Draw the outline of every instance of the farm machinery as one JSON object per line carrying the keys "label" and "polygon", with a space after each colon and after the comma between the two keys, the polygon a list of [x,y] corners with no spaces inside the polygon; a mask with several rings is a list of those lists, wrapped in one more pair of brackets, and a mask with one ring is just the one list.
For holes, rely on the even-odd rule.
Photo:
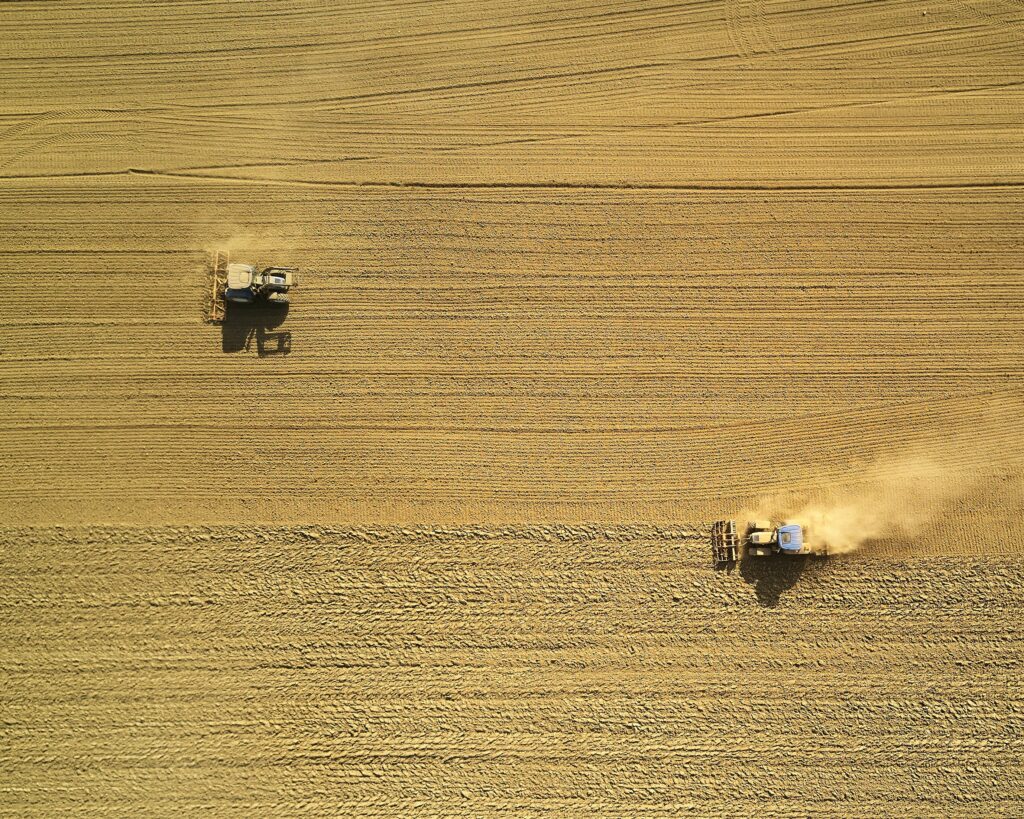
{"label": "farm machinery", "polygon": [[288,304],[287,294],[291,287],[297,286],[296,268],[278,267],[269,267],[259,270],[253,265],[230,261],[228,253],[224,251],[216,251],[212,264],[212,299],[209,311],[209,321],[220,322],[225,320],[228,303],[245,305],[258,304]]}
{"label": "farm machinery", "polygon": [[828,555],[827,544],[815,542],[805,527],[797,523],[774,523],[765,519],[749,522],[742,539],[738,533],[736,521],[722,520],[714,523],[711,530],[712,557],[715,565],[726,565],[734,563],[739,559],[742,548],[751,558],[775,555]]}

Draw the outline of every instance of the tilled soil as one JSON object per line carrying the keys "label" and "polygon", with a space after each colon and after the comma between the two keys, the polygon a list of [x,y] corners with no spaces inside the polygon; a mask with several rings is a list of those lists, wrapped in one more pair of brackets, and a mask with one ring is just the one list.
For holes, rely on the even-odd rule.
{"label": "tilled soil", "polygon": [[1014,760],[1022,751],[1020,596],[1024,567],[992,558],[752,560],[730,573],[710,570],[704,533],[689,528],[536,526],[528,528],[197,528],[4,530],[4,590],[0,610],[5,643],[1,804],[6,815],[137,813],[248,815],[678,815],[876,816],[881,815],[1016,816],[1024,778]]}

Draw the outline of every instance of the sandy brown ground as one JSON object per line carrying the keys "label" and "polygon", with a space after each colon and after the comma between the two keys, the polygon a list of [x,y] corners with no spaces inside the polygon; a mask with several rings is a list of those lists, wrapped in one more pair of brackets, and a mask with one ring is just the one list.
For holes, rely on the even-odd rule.
{"label": "sandy brown ground", "polygon": [[[0,720],[0,811],[172,811],[209,805],[349,812],[483,812],[503,806],[556,815],[636,810],[828,813],[852,814],[1021,815],[1017,625],[1012,616],[1024,543],[1023,10],[1010,0],[939,2],[380,2],[23,2],[0,3],[0,264],[5,269],[0,412],[4,712]],[[885,538],[857,557],[785,580],[772,609],[742,576],[711,574],[699,541],[673,537],[784,489],[805,497],[860,484],[876,464],[925,457],[966,487],[915,535]],[[300,266],[302,282],[284,322],[238,314],[222,328],[202,323],[207,252],[226,245],[241,259]],[[538,548],[541,526],[600,521],[610,531],[642,532],[588,574],[578,571],[594,543],[572,530]],[[346,544],[354,527],[398,526],[356,551],[329,539],[293,547],[284,526],[329,528]],[[398,683],[344,665],[355,653],[396,670]],[[488,533],[418,539],[400,528]],[[311,673],[286,667],[295,651],[313,652]],[[805,673],[825,697],[797,697]],[[407,662],[418,638],[431,647],[422,663]],[[291,353],[271,354],[278,333],[290,333]],[[721,683],[731,704],[713,704],[711,689]]]}
{"label": "sandy brown ground", "polygon": [[149,812],[160,815],[541,815],[1018,816],[1021,804],[1024,713],[1019,608],[1024,566],[992,558],[834,559],[809,563],[757,561],[731,574],[708,569],[706,539],[686,529],[536,526],[453,530],[201,528],[4,531],[5,587],[0,612],[6,646],[0,812],[10,816]]}

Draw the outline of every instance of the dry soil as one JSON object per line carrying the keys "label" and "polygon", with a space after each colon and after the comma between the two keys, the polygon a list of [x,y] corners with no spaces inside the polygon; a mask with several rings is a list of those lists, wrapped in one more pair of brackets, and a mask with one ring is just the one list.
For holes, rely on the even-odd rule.
{"label": "dry soil", "polygon": [[[15,2],[0,3],[0,262],[4,270],[0,390],[0,814],[126,813],[651,815],[676,813],[1020,816],[1023,812],[1020,602],[1024,555],[1024,237],[1024,9],[1012,0],[937,2],[490,2]],[[965,487],[909,536],[884,536],[842,560],[710,570],[703,538],[710,521],[782,492],[800,502],[850,490],[902,459],[927,459]],[[300,285],[288,316],[235,313],[223,327],[203,323],[208,252],[226,246],[239,260],[300,266]]]}

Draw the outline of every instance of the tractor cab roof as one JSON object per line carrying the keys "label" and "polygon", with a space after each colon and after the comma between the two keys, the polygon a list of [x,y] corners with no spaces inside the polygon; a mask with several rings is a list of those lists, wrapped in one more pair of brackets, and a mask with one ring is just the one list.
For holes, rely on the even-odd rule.
{"label": "tractor cab roof", "polygon": [[228,289],[245,289],[251,287],[255,273],[255,268],[249,265],[238,263],[232,263],[227,266],[227,285]]}
{"label": "tractor cab roof", "polygon": [[778,528],[778,547],[784,551],[800,551],[803,547],[803,531],[802,526],[798,524],[789,523],[783,525]]}

